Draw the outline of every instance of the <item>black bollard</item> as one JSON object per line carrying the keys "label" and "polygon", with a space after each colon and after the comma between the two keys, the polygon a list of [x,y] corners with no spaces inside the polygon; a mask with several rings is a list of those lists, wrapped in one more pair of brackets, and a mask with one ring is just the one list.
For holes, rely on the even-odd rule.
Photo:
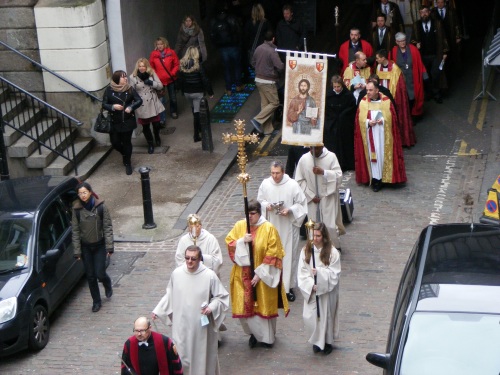
{"label": "black bollard", "polygon": [[206,151],[207,149],[212,154],[214,148],[213,144],[211,128],[210,117],[210,111],[207,99],[203,97],[200,103],[200,120],[202,136],[202,149]]}
{"label": "black bollard", "polygon": [[152,204],[149,173],[150,169],[147,167],[140,167],[139,172],[141,175],[141,182],[143,199],[144,221],[145,221],[142,227],[144,229],[152,229],[156,228],[156,224],[154,222]]}

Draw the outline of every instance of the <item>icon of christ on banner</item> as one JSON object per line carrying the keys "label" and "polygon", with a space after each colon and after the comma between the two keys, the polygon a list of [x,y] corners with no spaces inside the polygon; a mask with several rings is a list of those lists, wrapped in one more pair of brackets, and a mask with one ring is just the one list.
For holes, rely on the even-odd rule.
{"label": "icon of christ on banner", "polygon": [[327,69],[327,59],[297,56],[289,55],[287,55],[285,89],[284,110],[282,132],[282,143],[286,144],[295,145],[314,146],[323,144],[323,129],[326,87]]}

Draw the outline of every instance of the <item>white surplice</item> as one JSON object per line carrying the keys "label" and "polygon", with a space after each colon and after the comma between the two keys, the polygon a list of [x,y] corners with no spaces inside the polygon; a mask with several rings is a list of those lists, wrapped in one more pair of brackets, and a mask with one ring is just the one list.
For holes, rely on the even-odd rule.
{"label": "white surplice", "polygon": [[[220,268],[223,262],[222,252],[219,243],[214,235],[202,228],[199,236],[196,240],[196,245],[201,249],[203,256],[203,264],[208,268],[212,270],[220,277]],[[194,239],[190,233],[185,233],[179,240],[175,256],[177,267],[185,263],[185,254],[186,248],[194,244]]]}
{"label": "white surplice", "polygon": [[[282,179],[279,183],[274,182],[272,177],[266,178],[262,183],[259,188],[257,199],[261,204],[263,213],[265,213],[269,221],[277,228],[285,252],[285,256],[283,260],[283,281],[286,293],[289,289],[297,286],[297,269],[299,254],[299,235],[300,227],[307,213],[307,203],[306,198],[302,190],[296,181],[292,179],[285,173]],[[267,211],[267,205],[283,201],[283,208],[287,208],[289,211],[288,216],[278,215],[275,210]]]}
{"label": "white surplice", "polygon": [[[332,247],[329,265],[325,265],[320,259],[320,250],[314,246],[314,252],[317,275],[317,292],[313,292],[314,280],[312,271],[313,261],[311,257],[309,264],[305,262],[305,254],[303,249],[300,254],[298,273],[298,282],[300,290],[304,298],[303,316],[306,332],[310,337],[308,342],[319,347],[323,350],[326,344],[333,344],[334,339],[338,338],[339,334],[338,314],[339,310],[339,279],[341,271],[340,255],[336,248]],[[317,310],[316,295],[318,296],[319,303],[320,319],[317,318]]]}
{"label": "white surplice", "polygon": [[[219,328],[225,317],[229,306],[229,294],[215,273],[204,265],[200,263],[198,270],[193,273],[189,272],[185,264],[177,268],[173,271],[164,296],[152,312],[159,317],[172,323],[172,338],[176,345],[183,365],[184,374],[191,375],[204,374],[211,375],[220,373],[218,357],[218,334]],[[201,304],[207,301],[212,312],[209,316],[209,325],[201,326]]]}
{"label": "white surplice", "polygon": [[[345,234],[345,229],[342,220],[338,190],[342,180],[342,171],[336,155],[323,147],[322,154],[315,159],[310,152],[303,155],[300,159],[297,165],[295,178],[304,192],[308,202],[308,217],[315,222],[323,222],[328,229],[331,240],[336,247],[340,247],[340,242],[339,235]],[[321,167],[325,172],[323,176],[313,174],[313,166]],[[319,203],[320,213],[320,218],[317,217],[317,205],[312,200],[317,194],[321,199]]]}
{"label": "white surplice", "polygon": [[[371,161],[370,164],[372,174],[372,178],[381,180],[384,162],[384,146],[385,142],[384,129],[384,120],[382,116],[382,123],[371,127],[372,134],[376,157],[376,161]],[[370,141],[370,127],[369,123],[370,119],[367,119],[365,124],[366,126],[366,139]],[[371,110],[370,113],[372,119],[382,115],[381,111]],[[381,102],[379,101],[371,101],[374,102]],[[368,145],[368,151],[370,148]]]}

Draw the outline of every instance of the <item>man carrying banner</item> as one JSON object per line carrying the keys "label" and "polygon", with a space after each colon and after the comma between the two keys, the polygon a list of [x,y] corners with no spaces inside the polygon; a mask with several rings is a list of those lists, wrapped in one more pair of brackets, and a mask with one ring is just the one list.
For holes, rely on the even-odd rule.
{"label": "man carrying banner", "polygon": [[366,184],[370,183],[374,192],[379,191],[382,187],[382,183],[406,183],[406,174],[402,147],[397,118],[395,109],[389,98],[379,92],[378,85],[369,81],[366,86],[367,94],[361,101],[358,108],[355,121],[355,162],[356,182]]}
{"label": "man carrying banner", "polygon": [[340,240],[339,236],[345,234],[345,229],[342,220],[342,216],[340,208],[339,191],[339,187],[342,180],[342,171],[336,155],[325,148],[321,146],[311,147],[310,153],[304,154],[298,162],[295,179],[299,184],[306,196],[308,204],[308,217],[315,222],[322,222],[326,225],[332,241],[335,247],[340,251]]}
{"label": "man carrying banner", "polygon": [[309,95],[309,91],[311,85],[308,79],[303,78],[299,81],[298,86],[299,94],[290,101],[287,113],[287,125],[293,127],[293,134],[305,134],[310,135],[313,127],[315,128],[318,123],[318,109],[314,98]]}

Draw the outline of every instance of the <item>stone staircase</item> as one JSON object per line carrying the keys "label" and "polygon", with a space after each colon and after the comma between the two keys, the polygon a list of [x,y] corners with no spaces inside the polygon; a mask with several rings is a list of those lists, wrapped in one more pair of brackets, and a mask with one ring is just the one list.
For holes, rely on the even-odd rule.
{"label": "stone staircase", "polygon": [[49,146],[52,150],[43,145],[39,147],[36,141],[9,126],[5,126],[3,136],[9,160],[17,159],[22,162],[16,165],[22,165],[26,172],[20,175],[76,175],[72,162],[66,158],[59,155],[55,150],[67,156],[73,156],[73,148],[77,165],[78,175],[81,179],[86,179],[106,157],[112,149],[108,146],[100,146],[93,137],[81,137],[77,126],[71,125],[61,117],[55,117],[57,112],[50,112],[45,108],[29,98],[18,93],[13,92],[7,87],[0,87],[0,105],[4,120],[8,122]]}

